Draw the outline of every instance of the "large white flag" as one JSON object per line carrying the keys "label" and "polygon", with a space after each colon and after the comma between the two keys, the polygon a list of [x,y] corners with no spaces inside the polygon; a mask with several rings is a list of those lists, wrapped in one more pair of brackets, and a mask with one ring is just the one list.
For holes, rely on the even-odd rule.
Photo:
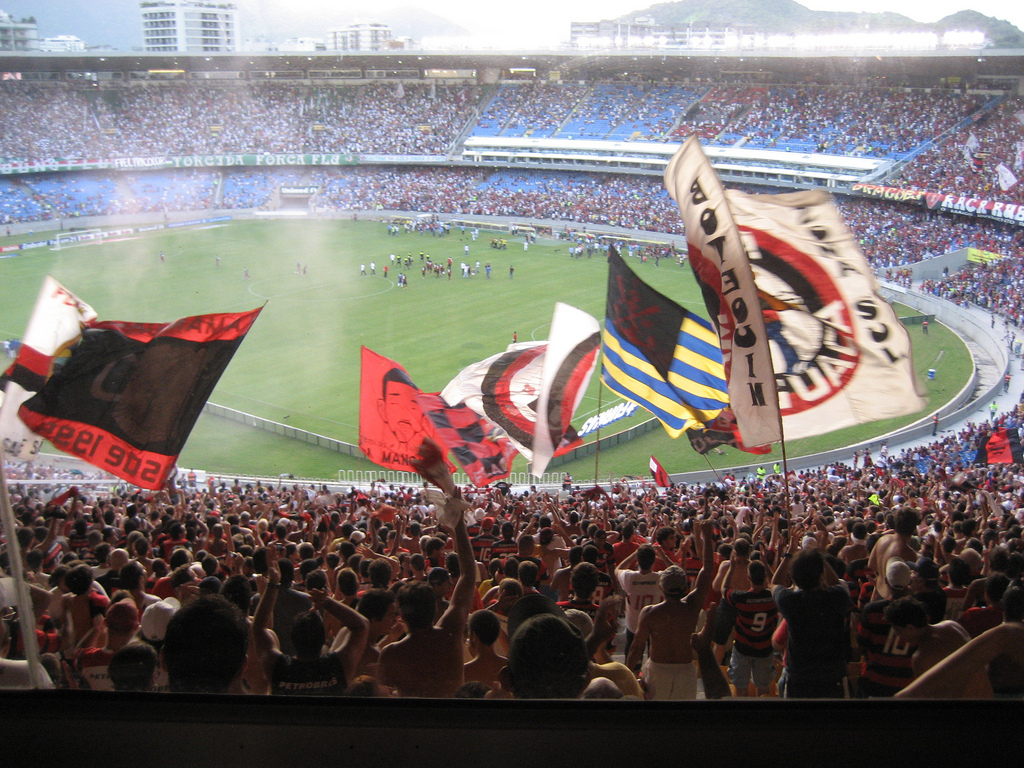
{"label": "large white flag", "polygon": [[1018,179],[1008,167],[1003,162],[996,166],[997,180],[1001,190],[1006,191],[1012,188],[1018,183]]}
{"label": "large white flag", "polygon": [[534,454],[531,471],[537,477],[542,476],[551,459],[572,428],[570,422],[585,393],[596,364],[601,342],[600,324],[593,316],[567,304],[556,303],[544,362],[533,445]]}
{"label": "large white flag", "polygon": [[81,336],[83,328],[97,317],[95,311],[51,277],[47,276],[38,297],[21,343],[18,358],[6,375],[7,381],[0,410],[0,436],[4,458],[15,460],[31,460],[37,455],[44,440],[29,430],[18,416],[18,410],[22,404],[38,391],[51,375],[55,358],[75,344]]}
{"label": "large white flag", "polygon": [[533,464],[533,474],[541,475],[552,457],[582,444],[581,438],[569,422],[584,393],[595,366],[600,342],[599,324],[592,316],[560,303],[556,308],[550,341],[537,341],[512,344],[503,352],[466,367],[453,378],[440,395],[451,407],[462,403],[502,431],[525,458]]}
{"label": "large white flag", "polygon": [[917,412],[927,405],[914,374],[909,335],[890,305],[879,296],[875,276],[826,193],[818,190],[776,195],[750,195],[730,190],[726,196],[750,256],[770,341],[786,438],[801,438],[861,423]]}
{"label": "large white flag", "polygon": [[451,407],[463,402],[472,410],[503,430],[516,447],[529,461],[533,461],[533,447],[537,402],[542,383],[544,355],[547,349],[547,341],[511,343],[504,352],[468,366],[458,373],[440,394]]}
{"label": "large white flag", "polygon": [[696,136],[690,136],[666,167],[664,182],[669,193],[678,204],[685,224],[690,264],[700,285],[709,314],[718,329],[730,402],[743,443],[749,446],[761,446],[782,439],[778,398],[767,332],[749,259],[725,197],[725,190],[706,157]]}

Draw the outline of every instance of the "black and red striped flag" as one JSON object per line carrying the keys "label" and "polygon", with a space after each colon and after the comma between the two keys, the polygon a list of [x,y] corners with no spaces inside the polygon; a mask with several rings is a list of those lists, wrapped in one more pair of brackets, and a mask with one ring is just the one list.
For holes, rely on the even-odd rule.
{"label": "black and red striped flag", "polygon": [[71,351],[70,357],[18,411],[21,420],[33,431],[49,440],[54,446],[144,489],[157,490],[163,486],[208,397],[261,309],[246,312],[188,317],[168,324],[107,321],[91,324]]}

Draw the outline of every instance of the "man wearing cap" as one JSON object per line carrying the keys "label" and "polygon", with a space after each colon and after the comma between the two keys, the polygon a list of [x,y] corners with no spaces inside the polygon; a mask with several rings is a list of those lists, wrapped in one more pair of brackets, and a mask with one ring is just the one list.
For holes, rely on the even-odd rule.
{"label": "man wearing cap", "polygon": [[893,597],[871,602],[862,609],[857,633],[858,643],[863,654],[863,667],[858,681],[857,698],[890,697],[909,684],[913,677],[912,659],[918,644],[910,642],[906,635],[901,635],[890,623],[885,614],[886,608],[895,600],[910,595],[912,572],[907,563],[894,556],[887,562],[884,573],[889,592]]}
{"label": "man wearing cap", "polygon": [[649,656],[643,667],[643,677],[647,691],[647,698],[651,700],[691,700],[697,697],[697,674],[690,640],[711,586],[714,550],[713,527],[709,521],[694,521],[694,537],[701,542],[700,554],[702,565],[692,590],[687,594],[688,580],[685,572],[677,566],[671,566],[661,574],[660,584],[664,599],[660,603],[644,608],[640,615],[635,636],[625,663],[631,669],[636,669],[642,659],[645,648],[650,641]]}
{"label": "man wearing cap", "polygon": [[885,578],[886,565],[892,557],[896,557],[908,562],[916,562],[918,555],[909,542],[917,532],[917,527],[920,522],[920,515],[914,508],[905,507],[896,513],[894,530],[885,532],[874,544],[868,562],[869,569],[876,574],[875,598],[891,599],[892,595]]}
{"label": "man wearing cap", "polygon": [[139,625],[139,614],[135,603],[129,599],[118,601],[108,608],[105,618],[107,630],[107,641],[104,647],[89,647],[80,649],[74,656],[74,668],[87,687],[93,690],[113,690],[113,685],[107,674],[109,663],[115,652],[126,645],[132,640]]}

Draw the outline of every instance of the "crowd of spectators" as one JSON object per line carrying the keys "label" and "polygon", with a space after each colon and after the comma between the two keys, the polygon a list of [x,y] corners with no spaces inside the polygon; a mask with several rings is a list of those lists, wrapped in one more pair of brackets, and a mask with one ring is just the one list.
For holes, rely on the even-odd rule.
{"label": "crowd of spectators", "polygon": [[[676,673],[695,681],[697,659],[706,697],[755,693],[798,697],[911,695],[919,679],[948,693],[965,681],[943,682],[943,660],[977,650],[972,638],[1016,630],[1024,612],[1020,581],[1024,558],[1024,484],[1015,465],[971,466],[977,452],[999,428],[1020,426],[1017,410],[984,423],[970,423],[921,446],[890,455],[886,447],[855,452],[849,461],[789,474],[723,475],[719,483],[668,487],[626,482],[582,490],[567,476],[560,495],[523,487],[437,491],[375,483],[359,490],[208,479],[207,485],[182,484],[154,494],[118,487],[110,492],[56,495],[51,487],[20,483],[40,471],[17,465],[9,470],[18,539],[35,610],[34,627],[50,686],[95,689],[371,696],[694,698],[698,688],[668,684]],[[811,622],[838,621],[837,642],[807,653],[808,616],[792,604],[818,589],[837,601],[838,612],[822,609]],[[1012,658],[970,677],[979,695],[1020,695],[1024,668]],[[25,685],[23,621],[7,621],[3,686]],[[625,647],[610,647],[622,608],[626,619]],[[696,627],[698,614],[707,620],[691,649],[689,626]],[[731,690],[719,665],[728,665]]]}
{"label": "crowd of spectators", "polygon": [[[309,174],[307,183],[320,189],[313,203],[316,211],[365,210],[430,211],[443,214],[516,216],[574,222],[580,225],[604,225],[671,234],[685,233],[677,207],[657,178],[609,174],[516,170],[487,171],[482,169],[391,166],[316,169]],[[24,182],[0,182],[0,217],[6,222],[106,213],[205,209],[216,203],[221,208],[255,208],[267,205],[280,185],[297,184],[305,177],[297,170],[236,169],[229,171],[147,172],[126,178],[131,195],[124,198],[113,180],[104,176],[93,181],[87,203],[78,202],[86,183],[76,174],[53,175]],[[961,248],[976,248],[1019,260],[1024,242],[1024,232],[1015,225],[938,212],[904,204],[837,196],[836,205],[875,270],[894,270]],[[218,182],[224,186],[218,198]]]}
{"label": "crowd of spectators", "polygon": [[[1001,189],[996,166],[1003,165],[1019,178],[1024,170],[1024,98],[1018,96],[1005,99],[991,111],[980,113],[978,121],[973,121],[944,141],[929,148],[908,165],[893,181],[893,185],[926,190],[948,194],[965,195],[1018,204],[1024,203],[1024,185],[1016,183],[1008,189]],[[968,147],[972,135],[978,139],[978,147],[972,150]]]}
{"label": "crowd of spectators", "polygon": [[905,266],[962,248],[977,248],[1019,260],[1024,246],[1024,230],[1014,225],[950,214],[928,211],[919,207],[899,204],[895,205],[862,198],[836,197],[836,205],[843,219],[857,238],[862,249],[872,266],[877,270]]}
{"label": "crowd of spectators", "polygon": [[1019,257],[982,264],[970,264],[962,270],[941,279],[923,280],[919,289],[962,306],[978,306],[1019,326],[1024,324],[1024,270]]}
{"label": "crowd of spectators", "polygon": [[[0,159],[151,157],[217,153],[322,152],[374,155],[444,155],[454,150],[459,134],[657,141],[678,141],[695,132],[710,144],[839,154],[896,157],[925,146],[972,115],[976,120],[911,160],[897,180],[907,186],[1020,202],[1020,184],[1003,191],[995,178],[999,163],[1019,174],[1022,170],[1020,144],[1023,99],[968,95],[959,91],[809,86],[702,85],[601,82],[588,85],[536,82],[500,85],[485,105],[483,87],[468,85],[376,82],[341,86],[312,86],[274,83],[229,87],[219,84],[119,85],[90,89],[9,81],[0,85]],[[972,155],[963,149],[972,133],[980,143]]]}
{"label": "crowd of spectators", "polygon": [[959,92],[946,90],[916,91],[893,89],[816,86],[812,87],[772,87],[765,90],[749,109],[726,127],[726,144],[735,136],[741,136],[745,147],[850,155],[896,157],[906,153],[954,126],[970,112],[979,106],[974,99],[963,97]]}
{"label": "crowd of spectators", "polygon": [[63,87],[5,83],[0,90],[0,159],[84,158],[225,153],[322,152],[443,155],[472,116],[478,97],[477,88],[412,84],[407,86],[378,83],[330,88],[272,85],[239,88],[180,86],[105,89],[101,91],[84,91]]}

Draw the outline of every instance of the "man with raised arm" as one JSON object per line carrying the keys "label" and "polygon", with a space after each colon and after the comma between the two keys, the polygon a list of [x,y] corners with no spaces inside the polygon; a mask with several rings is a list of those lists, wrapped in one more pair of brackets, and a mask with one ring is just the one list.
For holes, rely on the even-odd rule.
{"label": "man with raised arm", "polygon": [[[423,583],[403,585],[398,594],[400,612],[408,630],[406,637],[385,647],[381,652],[379,664],[379,682],[396,689],[401,696],[450,698],[463,685],[463,646],[467,619],[472,603],[476,572],[472,546],[462,514],[453,530],[460,573],[447,608],[438,621],[434,622],[435,599],[433,588]],[[461,504],[461,494],[456,490],[446,507]]]}
{"label": "man with raised arm", "polygon": [[[849,642],[846,621],[851,604],[848,590],[823,555],[820,548],[807,548],[794,555],[803,533],[797,526],[790,534],[790,541],[783,554],[771,583],[773,597],[780,613],[787,623],[788,634],[786,660],[787,680],[787,698],[845,698],[844,682]],[[789,587],[791,570],[794,587]]]}
{"label": "man with raised arm", "polygon": [[[367,620],[353,609],[328,597],[325,591],[311,588],[309,592],[314,609],[297,616],[291,628],[291,637],[295,655],[286,654],[279,650],[269,626],[281,584],[281,577],[277,562],[270,558],[267,575],[257,577],[258,586],[262,588],[262,594],[252,623],[251,634],[253,644],[271,685],[271,693],[291,695],[341,695],[352,681],[366,645],[369,628]],[[322,653],[326,635],[319,610],[323,610],[337,620],[349,632],[339,632],[335,643],[327,653]]]}
{"label": "man with raised arm", "polygon": [[688,580],[684,571],[677,566],[671,566],[661,573],[660,582],[664,598],[660,603],[644,608],[640,614],[635,637],[625,664],[634,670],[641,661],[645,647],[650,643],[649,656],[643,667],[643,674],[649,700],[691,700],[697,697],[697,673],[691,639],[711,586],[714,550],[713,527],[710,521],[694,521],[694,538],[700,542],[701,567],[692,591],[687,592]]}

